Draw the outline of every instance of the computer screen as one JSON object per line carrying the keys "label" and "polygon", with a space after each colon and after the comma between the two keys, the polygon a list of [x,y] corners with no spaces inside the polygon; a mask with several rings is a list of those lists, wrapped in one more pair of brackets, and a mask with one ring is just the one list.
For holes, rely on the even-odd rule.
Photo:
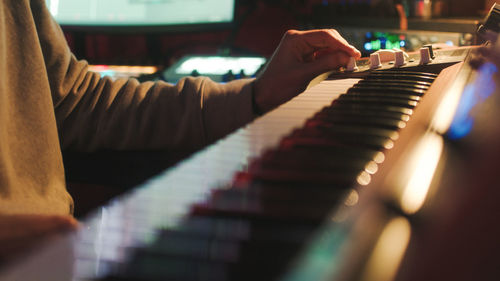
{"label": "computer screen", "polygon": [[59,23],[64,26],[82,26],[86,27],[99,26],[104,27],[137,26],[141,27],[146,26],[184,26],[210,24],[217,24],[232,23],[234,16],[235,4],[235,0],[46,0],[47,6],[52,14]]}
{"label": "computer screen", "polygon": [[258,56],[215,56],[187,55],[179,60],[165,71],[163,73],[163,78],[169,82],[175,83],[183,77],[194,74],[209,77],[214,81],[219,82],[227,82],[233,79],[248,77],[254,77],[266,62],[266,58]]}

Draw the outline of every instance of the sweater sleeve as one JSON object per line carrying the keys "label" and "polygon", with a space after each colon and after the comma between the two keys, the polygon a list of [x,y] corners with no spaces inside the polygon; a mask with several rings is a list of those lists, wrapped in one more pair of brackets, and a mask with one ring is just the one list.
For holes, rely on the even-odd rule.
{"label": "sweater sleeve", "polygon": [[216,83],[207,78],[184,78],[175,85],[163,82],[148,82],[140,83],[134,79],[123,79],[114,81],[89,71],[87,62],[76,59],[69,49],[59,25],[54,21],[42,0],[32,0],[31,4],[47,69],[62,148],[80,151],[92,151],[101,149],[173,149],[194,150],[214,141],[249,122],[255,117],[252,111],[252,79],[245,79],[223,84]]}

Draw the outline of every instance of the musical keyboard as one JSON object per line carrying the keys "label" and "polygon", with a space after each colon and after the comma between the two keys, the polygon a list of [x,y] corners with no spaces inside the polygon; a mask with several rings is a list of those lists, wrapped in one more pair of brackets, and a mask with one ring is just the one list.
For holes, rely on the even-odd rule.
{"label": "musical keyboard", "polygon": [[[423,228],[419,225],[423,206],[429,191],[421,189],[440,165],[443,147],[442,132],[438,132],[434,117],[441,114],[442,108],[453,104],[451,96],[462,93],[463,87],[457,90],[455,80],[464,84],[475,80],[474,72],[463,63],[458,63],[438,73],[434,64],[431,73],[418,69],[371,71],[355,78],[329,79],[314,86],[282,106],[113,201],[97,210],[86,219],[74,240],[62,239],[52,242],[73,248],[73,271],[67,274],[74,280],[389,280],[397,277],[401,280],[413,280],[407,272],[413,272],[403,258],[407,250],[417,252],[411,242],[412,236]],[[454,62],[462,61],[469,49],[465,49]],[[15,271],[7,271],[4,276],[15,276]],[[406,184],[414,182],[416,187],[406,188]],[[419,154],[428,157],[419,162]],[[410,172],[424,170],[415,176]],[[414,164],[405,162],[415,158]]]}

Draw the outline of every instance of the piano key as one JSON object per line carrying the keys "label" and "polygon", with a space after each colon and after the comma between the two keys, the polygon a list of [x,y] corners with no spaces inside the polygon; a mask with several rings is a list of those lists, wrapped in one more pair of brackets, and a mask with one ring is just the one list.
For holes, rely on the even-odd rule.
{"label": "piano key", "polygon": [[346,108],[344,105],[342,108],[333,107],[329,106],[331,107],[326,107],[317,113],[319,114],[323,114],[341,115],[361,117],[367,119],[375,117],[384,118],[388,118],[401,121],[406,122],[410,120],[410,115],[403,113],[394,112],[390,111],[383,111],[375,109],[354,107],[350,107]]}
{"label": "piano key", "polygon": [[336,154],[331,151],[326,150],[315,153],[312,151],[306,154],[301,151],[290,150],[286,151],[280,150],[282,151],[270,151],[268,152],[260,158],[255,160],[249,167],[248,171],[252,173],[253,169],[258,170],[263,169],[269,171],[273,169],[286,169],[291,171],[295,170],[299,170],[303,172],[308,172],[312,170],[314,172],[324,172],[329,171],[332,173],[341,173],[347,170],[365,171],[371,174],[375,173],[377,169],[376,163],[372,160],[368,160],[357,157],[345,157],[345,154]]}
{"label": "piano key", "polygon": [[[318,223],[323,220],[328,213],[332,210],[332,204],[318,202],[315,204],[300,201],[296,202],[292,205],[279,201],[261,202],[257,200],[253,200],[244,196],[240,197],[232,196],[228,198],[222,193],[216,198],[212,198],[208,201],[194,204],[192,208],[192,215],[206,215],[233,218],[256,219],[285,221],[314,222]],[[302,179],[296,175],[294,179],[282,177],[277,177],[274,179],[266,179],[278,182],[284,182],[288,180],[296,182],[309,182],[310,178],[307,180]],[[321,182],[322,179],[316,179],[317,182]]]}
{"label": "piano key", "polygon": [[293,133],[289,136],[284,138],[275,152],[282,151],[280,150],[288,151],[293,149],[297,153],[307,153],[307,154],[319,152],[320,153],[332,153],[337,156],[351,159],[359,158],[368,161],[373,161],[379,164],[383,162],[385,158],[383,153],[378,149],[367,148],[358,146],[352,146],[332,141],[331,139],[321,135],[315,136],[304,134],[304,136],[300,136],[300,133]]}
{"label": "piano key", "polygon": [[419,74],[413,75],[406,73],[382,73],[372,72],[372,73],[365,78],[365,79],[370,80],[370,79],[374,79],[401,80],[410,80],[427,82],[431,83],[435,80],[436,76],[432,75],[424,74]]}
{"label": "piano key", "polygon": [[398,132],[395,130],[380,128],[376,128],[368,126],[358,125],[353,125],[351,126],[338,124],[333,124],[319,120],[309,119],[304,126],[317,128],[326,132],[332,136],[335,134],[344,135],[359,135],[359,137],[370,136],[376,136],[388,138],[392,140],[398,140],[399,136]]}
{"label": "piano key", "polygon": [[396,99],[388,97],[378,96],[380,97],[361,96],[351,95],[347,94],[340,97],[335,101],[341,105],[347,103],[363,104],[364,103],[373,104],[377,104],[393,106],[410,108],[411,109],[415,108],[418,104],[418,102],[412,100]]}
{"label": "piano key", "polygon": [[381,85],[379,86],[364,85],[361,87],[351,88],[346,92],[349,93],[360,93],[364,92],[379,93],[391,93],[403,95],[412,95],[423,96],[426,91],[425,89],[412,88],[404,87],[385,87]]}
{"label": "piano key", "polygon": [[[376,104],[364,103],[343,103],[342,106],[337,109],[340,110],[358,110],[363,111],[367,110],[372,111],[379,111],[381,115],[382,114],[386,112],[392,112],[400,114],[411,115],[413,114],[413,110],[406,107],[395,106],[389,105]],[[330,106],[334,107],[338,104],[341,104],[337,101],[339,100],[334,100]]]}
{"label": "piano key", "polygon": [[403,80],[399,80],[379,79],[381,80],[374,79],[371,79],[367,80],[362,80],[352,86],[355,88],[367,86],[376,86],[401,87],[407,87],[426,90],[430,87],[432,83],[428,82],[421,81]]}
{"label": "piano key", "polygon": [[366,92],[364,91],[356,92],[352,91],[347,95],[351,97],[366,98],[387,98],[394,99],[399,100],[397,99],[404,100],[413,101],[417,102],[421,100],[421,96],[407,94],[409,95],[399,93],[383,92]]}
{"label": "piano key", "polygon": [[294,145],[306,146],[308,147],[313,146],[326,147],[330,146],[371,148],[380,151],[393,148],[395,142],[388,137],[368,134],[364,134],[362,130],[358,132],[347,132],[339,130],[324,130],[320,128],[308,127],[293,132],[292,136],[286,139],[286,141]]}
{"label": "piano key", "polygon": [[[265,203],[282,202],[288,204],[294,204],[301,201],[305,203],[316,204],[317,202],[330,204],[330,206],[333,206],[343,198],[345,193],[346,187],[338,187],[331,185],[316,185],[312,184],[302,185],[291,185],[260,181],[256,183],[252,183],[244,188],[240,187],[232,187],[225,189],[217,189],[212,192],[212,196],[220,200],[237,200],[240,198],[245,198],[250,201],[255,200]],[[341,191],[337,192],[333,189],[338,189]]]}
{"label": "piano key", "polygon": [[375,75],[383,75],[387,76],[398,75],[419,76],[426,76],[433,77],[434,79],[438,77],[438,74],[427,72],[413,71],[401,70],[397,70],[385,69],[387,70],[379,71],[374,71],[368,76]]}
{"label": "piano key", "polygon": [[348,125],[350,124],[355,125],[366,125],[376,127],[386,128],[396,130],[401,129],[406,127],[406,122],[390,118],[378,117],[373,117],[367,118],[367,116],[352,115],[346,114],[347,115],[335,114],[319,113],[310,119],[326,121],[337,124],[341,124]]}
{"label": "piano key", "polygon": [[[308,237],[316,227],[316,224],[306,223],[273,221],[247,220],[236,218],[237,219],[203,216],[191,216],[181,222],[179,226],[175,228],[175,231],[188,234],[195,234],[199,236],[210,237],[222,240],[264,240],[268,241],[279,240],[284,240],[292,242],[302,241]],[[274,188],[279,189],[276,185]],[[290,186],[285,188],[291,188]]]}

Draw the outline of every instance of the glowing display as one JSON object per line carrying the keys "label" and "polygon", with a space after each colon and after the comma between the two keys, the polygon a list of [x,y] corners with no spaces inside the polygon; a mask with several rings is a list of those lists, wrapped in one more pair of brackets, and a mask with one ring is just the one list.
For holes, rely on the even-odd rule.
{"label": "glowing display", "polygon": [[405,39],[407,38],[403,35],[392,34],[381,32],[367,32],[365,35],[366,40],[364,44],[364,49],[369,52],[373,51],[377,51],[383,49],[398,49],[403,48],[407,45]]}
{"label": "glowing display", "polygon": [[176,83],[185,76],[197,76],[199,75],[208,77],[217,82],[227,82],[234,79],[238,79],[248,77],[254,77],[260,69],[266,62],[266,58],[257,56],[248,57],[199,55],[189,55],[182,58],[162,73],[165,80],[172,83]]}
{"label": "glowing display", "polygon": [[108,76],[112,79],[124,78],[137,77],[148,74],[152,74],[158,71],[158,68],[154,66],[129,66],[107,65],[89,65],[89,70],[95,72],[100,73],[101,77]]}
{"label": "glowing display", "polygon": [[191,57],[180,64],[180,66],[174,71],[178,74],[185,75],[189,75],[195,71],[202,75],[223,75],[231,71],[234,75],[243,72],[247,75],[254,75],[265,62],[265,59],[260,57],[232,57],[210,56],[200,56],[198,57]]}
{"label": "glowing display", "polygon": [[59,23],[64,25],[103,26],[128,26],[137,25],[141,26],[156,25],[182,25],[212,23],[227,23],[233,21],[235,4],[233,0],[104,0],[46,0],[47,6],[52,14]]}

